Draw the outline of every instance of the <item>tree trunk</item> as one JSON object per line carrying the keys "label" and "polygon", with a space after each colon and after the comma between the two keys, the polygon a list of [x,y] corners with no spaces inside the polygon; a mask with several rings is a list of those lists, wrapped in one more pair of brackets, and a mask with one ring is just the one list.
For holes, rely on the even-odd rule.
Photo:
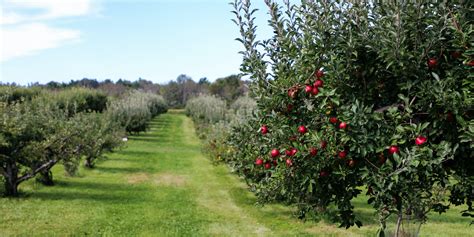
{"label": "tree trunk", "polygon": [[94,168],[93,158],[91,157],[86,157],[85,161],[84,163],[85,167],[90,168]]}
{"label": "tree trunk", "polygon": [[404,214],[400,211],[398,214],[398,216],[396,228],[394,236],[397,237],[401,236],[400,235],[400,229],[402,221],[403,215]]}
{"label": "tree trunk", "polygon": [[5,172],[6,176],[5,177],[5,195],[7,196],[14,197],[18,196],[18,184],[19,186],[18,177],[18,168],[17,168],[15,163],[13,162],[7,164]]}
{"label": "tree trunk", "polygon": [[36,180],[44,185],[48,186],[52,186],[54,185],[53,176],[52,172],[48,169],[47,170],[41,171],[39,175],[40,176],[36,178]]}

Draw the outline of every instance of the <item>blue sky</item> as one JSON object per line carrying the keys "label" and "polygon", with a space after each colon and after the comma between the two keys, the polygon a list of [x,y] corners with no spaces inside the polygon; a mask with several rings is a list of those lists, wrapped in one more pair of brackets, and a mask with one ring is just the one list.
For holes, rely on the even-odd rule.
{"label": "blue sky", "polygon": [[[243,49],[239,42],[234,40],[238,35],[238,27],[230,20],[234,18],[227,0],[143,0],[139,1],[111,0],[2,0],[2,13],[0,17],[0,57],[0,81],[4,83],[13,82],[24,85],[34,82],[64,81],[68,83],[71,79],[94,78],[100,80],[111,79],[115,81],[119,79],[135,80],[140,77],[158,83],[165,83],[176,78],[180,74],[186,74],[197,80],[203,77],[212,80],[239,72],[239,67],[242,57],[237,52]],[[258,0],[253,4],[261,10],[258,15],[258,23],[261,35],[268,36],[270,31],[266,25],[267,17],[263,1]]]}

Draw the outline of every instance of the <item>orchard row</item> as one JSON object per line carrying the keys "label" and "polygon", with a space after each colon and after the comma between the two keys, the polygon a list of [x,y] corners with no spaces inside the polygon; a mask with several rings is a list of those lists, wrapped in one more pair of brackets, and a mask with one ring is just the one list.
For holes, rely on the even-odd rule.
{"label": "orchard row", "polygon": [[25,181],[34,178],[46,185],[54,184],[51,169],[58,164],[62,164],[69,175],[75,174],[82,159],[86,167],[93,168],[97,159],[103,157],[104,153],[111,151],[121,146],[126,133],[137,133],[146,130],[151,119],[158,114],[166,112],[166,104],[162,97],[153,94],[138,92],[129,93],[122,98],[111,98],[98,91],[80,88],[76,88],[59,91],[50,91],[33,88],[24,88],[5,86],[0,88],[0,174],[4,183],[5,196],[18,196],[18,186]]}
{"label": "orchard row", "polygon": [[[254,13],[249,1],[236,0],[233,4],[236,23],[241,33],[240,41],[244,47],[241,71],[252,79],[251,92],[257,102],[256,110],[245,118],[247,122],[234,125],[223,143],[214,149],[222,151],[218,156],[240,175],[244,177],[262,204],[278,201],[298,206],[300,218],[327,212],[344,227],[362,224],[354,212],[353,199],[367,190],[368,201],[379,217],[381,235],[386,234],[387,219],[393,215],[398,220],[391,234],[398,236],[403,220],[411,219],[424,223],[430,211],[444,212],[452,205],[467,205],[464,215],[474,217],[473,209],[474,141],[473,98],[474,76],[472,40],[474,32],[469,21],[471,3],[390,3],[364,4],[344,1],[340,3],[304,1],[297,5],[287,2],[282,6],[273,1],[266,1],[274,34],[271,38],[261,41],[257,40]],[[337,212],[327,210],[335,207]]]}

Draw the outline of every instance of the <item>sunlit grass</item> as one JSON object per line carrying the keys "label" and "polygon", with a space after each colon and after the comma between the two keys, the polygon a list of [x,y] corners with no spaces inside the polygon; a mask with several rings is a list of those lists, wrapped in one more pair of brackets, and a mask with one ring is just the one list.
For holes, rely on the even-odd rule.
{"label": "sunlit grass", "polygon": [[[361,228],[342,229],[325,219],[319,222],[309,221],[303,222],[293,216],[294,209],[278,204],[267,205],[263,207],[255,206],[256,197],[248,191],[244,182],[234,175],[223,165],[215,166],[202,155],[200,142],[195,135],[192,122],[177,110],[154,119],[150,132],[131,137],[125,149],[109,155],[109,159],[98,164],[97,168],[92,170],[81,169],[77,177],[67,177],[60,166],[54,168],[55,187],[44,187],[33,180],[21,185],[22,197],[15,199],[0,198],[0,236],[68,236],[72,235],[113,236],[374,236],[378,227],[373,211],[366,203],[366,199],[363,195],[353,202],[366,225]],[[444,215],[432,214],[428,223],[422,227],[421,236],[472,236],[473,228],[469,226],[469,219],[463,218],[459,215],[460,208],[454,208]]]}

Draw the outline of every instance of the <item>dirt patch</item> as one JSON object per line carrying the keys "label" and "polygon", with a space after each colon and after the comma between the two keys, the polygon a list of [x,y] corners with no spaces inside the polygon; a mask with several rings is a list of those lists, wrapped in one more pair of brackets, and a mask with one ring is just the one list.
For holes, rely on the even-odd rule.
{"label": "dirt patch", "polygon": [[153,177],[154,183],[161,186],[182,186],[186,185],[186,178],[185,176],[168,173],[161,173],[163,174],[158,174]]}
{"label": "dirt patch", "polygon": [[130,184],[140,184],[145,182],[149,180],[150,178],[150,174],[146,173],[137,173],[127,176],[127,182]]}

